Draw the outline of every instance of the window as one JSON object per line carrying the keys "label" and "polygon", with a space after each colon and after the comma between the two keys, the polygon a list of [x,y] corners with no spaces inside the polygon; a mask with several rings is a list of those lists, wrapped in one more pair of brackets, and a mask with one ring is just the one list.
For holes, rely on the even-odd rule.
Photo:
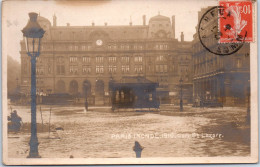
{"label": "window", "polygon": [[103,63],[103,57],[96,57],[96,62],[99,63]]}
{"label": "window", "polygon": [[155,68],[156,66],[155,70],[156,68],[156,73],[167,73],[168,69],[168,66],[166,65],[156,65]]}
{"label": "window", "polygon": [[77,62],[77,57],[75,56],[70,56],[69,60],[71,64],[72,63]]}
{"label": "window", "polygon": [[53,48],[57,51],[60,51],[62,49],[60,45],[57,45]]}
{"label": "window", "polygon": [[159,71],[159,67],[160,69],[159,65],[156,65],[156,69],[155,67],[157,74]]}
{"label": "window", "polygon": [[124,73],[128,73],[130,69],[129,66],[130,65],[122,65],[122,72]]}
{"label": "window", "polygon": [[[168,72],[168,66],[165,64],[163,68],[164,70],[164,72]],[[173,69],[173,66],[172,67]]]}
{"label": "window", "polygon": [[90,63],[90,59],[91,61],[90,57],[86,56],[83,56],[83,62],[86,63]]}
{"label": "window", "polygon": [[128,56],[125,56],[121,58],[121,61],[125,63],[129,63],[130,59]]}
{"label": "window", "polygon": [[51,65],[48,65],[48,74],[51,74]]}
{"label": "window", "polygon": [[108,58],[109,62],[110,63],[115,63],[116,61],[116,57],[110,57]]}
{"label": "window", "polygon": [[168,71],[168,66],[166,65],[164,65],[164,72],[167,73]]}
{"label": "window", "polygon": [[134,61],[137,62],[142,62],[142,57],[140,56],[138,56],[134,58]]}
{"label": "window", "polygon": [[78,46],[74,46],[75,50],[76,51],[77,51],[79,47]]}
{"label": "window", "polygon": [[163,65],[160,65],[160,73],[163,73],[164,71]]}
{"label": "window", "polygon": [[96,72],[97,74],[101,74],[104,73],[104,66],[96,66]]}
{"label": "window", "polygon": [[160,50],[168,49],[168,45],[166,44],[156,44],[155,47],[155,49]]}
{"label": "window", "polygon": [[149,72],[152,71],[150,63],[148,66],[148,70]]}
{"label": "window", "polygon": [[134,69],[135,73],[142,73],[142,65],[135,65]]}
{"label": "window", "polygon": [[57,63],[64,63],[64,58],[62,56],[58,56],[56,60],[57,60]]}
{"label": "window", "polygon": [[56,59],[57,63],[56,67],[56,71],[57,75],[64,75],[65,73],[65,72],[64,57],[62,56],[58,56]]}
{"label": "window", "polygon": [[38,57],[36,57],[36,62],[38,63],[42,63],[43,62],[42,58]]}
{"label": "window", "polygon": [[85,51],[86,50],[86,46],[84,45],[82,45],[81,48],[82,51]]}
{"label": "window", "polygon": [[237,68],[241,68],[242,66],[242,62],[240,58],[239,57],[236,61],[236,66]]}
{"label": "window", "polygon": [[78,66],[70,66],[70,74],[78,74]]}
{"label": "window", "polygon": [[82,73],[85,74],[90,74],[91,72],[91,66],[83,66],[82,69]]}
{"label": "window", "polygon": [[159,55],[161,56],[156,56],[156,61],[165,61],[166,59],[164,55]]}
{"label": "window", "polygon": [[108,68],[109,73],[115,73],[117,68],[115,65],[109,65]]}
{"label": "window", "polygon": [[70,66],[70,74],[78,74],[78,67],[76,66]]}
{"label": "window", "polygon": [[57,75],[64,75],[65,73],[65,66],[63,65],[58,65],[56,66],[57,68]]}
{"label": "window", "polygon": [[44,73],[44,67],[42,66],[40,66],[36,68],[36,74],[39,75],[43,75]]}
{"label": "window", "polygon": [[[44,84],[44,80],[41,78],[37,78],[36,81],[37,84]],[[37,91],[39,91],[38,89]]]}

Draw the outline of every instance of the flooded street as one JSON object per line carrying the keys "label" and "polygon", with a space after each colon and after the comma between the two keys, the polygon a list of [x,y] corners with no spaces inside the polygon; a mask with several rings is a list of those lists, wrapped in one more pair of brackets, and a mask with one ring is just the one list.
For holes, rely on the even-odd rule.
{"label": "flooded street", "polygon": [[[161,112],[111,112],[110,107],[102,107],[98,108],[90,107],[90,111],[84,112],[84,107],[68,107],[52,106],[50,115],[50,106],[41,106],[42,117],[38,105],[37,112],[38,133],[39,147],[39,154],[45,158],[69,158],[71,155],[75,158],[94,158],[135,157],[135,153],[133,150],[134,142],[137,141],[145,148],[142,153],[142,157],[180,157],[215,156],[250,156],[250,134],[249,126],[245,123],[246,112],[246,108],[234,108],[229,107],[219,108],[199,108],[185,107],[183,112],[179,112],[178,107],[164,108],[162,106]],[[26,157],[29,153],[29,148],[30,130],[28,129],[30,121],[30,108],[23,106],[12,106],[12,109],[18,110],[18,115],[22,117],[23,125],[21,132],[16,133],[8,132],[8,149],[9,157]],[[49,122],[50,120],[50,131],[49,133]]]}

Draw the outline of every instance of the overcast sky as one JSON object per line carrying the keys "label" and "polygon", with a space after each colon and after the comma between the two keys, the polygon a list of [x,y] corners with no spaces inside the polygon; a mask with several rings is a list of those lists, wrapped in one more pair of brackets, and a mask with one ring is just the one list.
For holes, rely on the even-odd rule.
{"label": "overcast sky", "polygon": [[48,1],[44,0],[40,1],[7,1],[3,2],[3,17],[2,21],[3,33],[3,44],[4,54],[10,55],[15,59],[20,62],[20,55],[19,53],[20,49],[19,42],[22,38],[22,34],[21,30],[26,24],[28,20],[28,12],[35,12],[40,13],[40,15],[48,19],[52,22],[52,17],[55,13],[57,17],[57,26],[65,26],[67,22],[72,26],[90,26],[93,20],[96,25],[102,25],[106,22],[110,25],[129,25],[130,17],[132,18],[133,25],[142,25],[142,16],[146,14],[146,20],[147,24],[151,17],[158,15],[158,11],[162,15],[169,17],[175,15],[176,36],[179,40],[181,32],[184,32],[185,40],[191,41],[195,32],[195,27],[198,23],[198,12],[202,8],[209,6],[217,6],[217,0],[130,0],[121,0],[93,1],[95,0],[87,1],[66,1],[62,0],[58,1]]}

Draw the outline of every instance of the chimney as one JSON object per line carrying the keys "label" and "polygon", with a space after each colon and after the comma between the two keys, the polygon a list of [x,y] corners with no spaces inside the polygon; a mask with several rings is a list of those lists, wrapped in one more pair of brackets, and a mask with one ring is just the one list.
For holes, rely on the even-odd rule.
{"label": "chimney", "polygon": [[70,23],[67,23],[68,28],[70,25]]}
{"label": "chimney", "polygon": [[184,42],[184,35],[182,31],[181,34],[181,42]]}
{"label": "chimney", "polygon": [[96,23],[92,22],[92,26],[95,26],[95,24]]}
{"label": "chimney", "polygon": [[57,25],[57,18],[55,14],[53,16],[53,26],[56,27]]}
{"label": "chimney", "polygon": [[175,16],[173,14],[172,19],[172,25],[173,37],[175,40]]}
{"label": "chimney", "polygon": [[107,26],[107,22],[105,22],[105,26]]}
{"label": "chimney", "polygon": [[146,15],[143,15],[143,24],[145,27],[146,23]]}

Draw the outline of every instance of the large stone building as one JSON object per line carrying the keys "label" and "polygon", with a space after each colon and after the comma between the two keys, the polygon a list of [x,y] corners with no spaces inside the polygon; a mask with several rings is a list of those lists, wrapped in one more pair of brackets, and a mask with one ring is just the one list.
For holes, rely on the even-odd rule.
{"label": "large stone building", "polygon": [[[146,22],[146,16],[143,15],[143,25],[133,25],[131,21],[128,25],[110,26],[106,23],[101,26],[93,24],[89,26],[70,26],[69,22],[66,26],[57,26],[57,17],[53,15],[53,24],[46,18],[39,16],[38,22],[46,32],[42,41],[40,57],[37,58],[37,91],[45,94],[62,93],[66,93],[82,99],[88,97],[89,103],[98,104],[109,103],[109,82],[111,78],[119,80],[124,76],[141,76],[151,81],[159,83],[159,87],[157,92],[162,103],[177,103],[179,98],[179,81],[182,76],[184,83],[184,102],[192,102],[192,96],[191,54],[191,42],[184,41],[184,34],[181,32],[181,41],[177,40],[175,34],[175,17],[170,18],[160,15],[150,18],[148,25]],[[21,42],[21,64],[22,74],[21,85],[24,93],[29,93],[30,87],[30,58],[26,55],[25,43],[23,39]]]}
{"label": "large stone building", "polygon": [[[222,56],[211,53],[204,48],[199,40],[198,33],[196,33],[192,44],[193,76],[193,95],[194,105],[199,105],[198,103],[202,101],[207,105],[222,105],[226,106],[233,105],[247,105],[250,86],[250,45],[247,43],[244,44],[240,50],[233,54],[225,56]],[[206,8],[201,10],[198,14],[198,24],[203,14],[210,8]],[[213,40],[208,40],[210,47],[216,44]],[[212,33],[211,30],[207,32]]]}

